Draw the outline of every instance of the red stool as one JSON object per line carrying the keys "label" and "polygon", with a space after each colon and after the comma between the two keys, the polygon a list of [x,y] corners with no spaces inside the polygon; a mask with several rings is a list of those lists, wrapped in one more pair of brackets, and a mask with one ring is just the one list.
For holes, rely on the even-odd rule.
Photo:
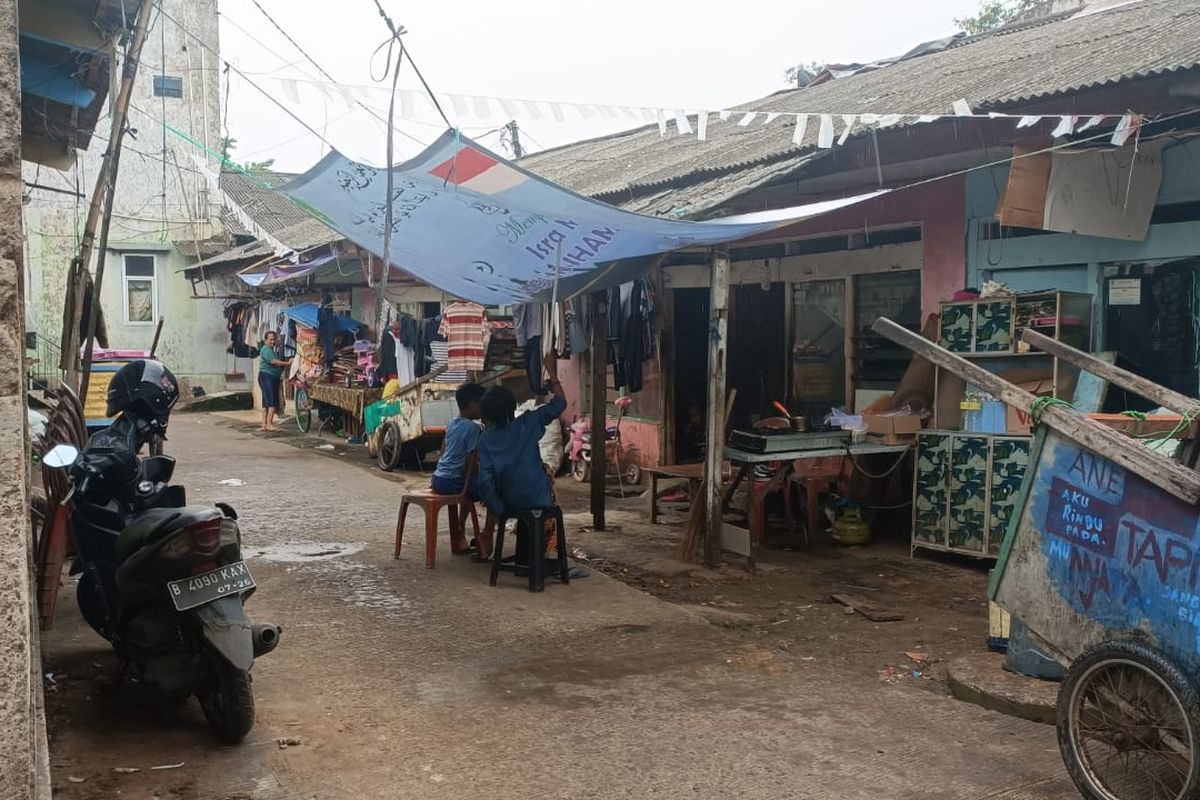
{"label": "red stool", "polygon": [[468,458],[464,475],[464,489],[459,495],[438,494],[431,489],[416,490],[405,494],[401,500],[395,537],[394,559],[398,559],[400,555],[404,526],[409,505],[417,505],[425,514],[426,568],[435,568],[438,524],[441,508],[448,508],[452,553],[459,554],[467,552],[469,548],[465,535],[465,528],[468,515],[472,522],[475,536],[478,541],[480,530],[474,501],[470,496],[470,488],[476,472],[477,460],[473,452]]}

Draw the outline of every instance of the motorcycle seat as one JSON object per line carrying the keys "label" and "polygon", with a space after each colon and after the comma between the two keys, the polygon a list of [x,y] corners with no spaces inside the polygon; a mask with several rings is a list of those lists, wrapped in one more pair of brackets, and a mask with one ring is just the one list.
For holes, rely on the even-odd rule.
{"label": "motorcycle seat", "polygon": [[154,544],[162,539],[166,534],[204,521],[224,516],[219,509],[209,506],[193,506],[181,508],[154,508],[144,511],[133,518],[119,535],[116,552],[119,564],[141,549]]}

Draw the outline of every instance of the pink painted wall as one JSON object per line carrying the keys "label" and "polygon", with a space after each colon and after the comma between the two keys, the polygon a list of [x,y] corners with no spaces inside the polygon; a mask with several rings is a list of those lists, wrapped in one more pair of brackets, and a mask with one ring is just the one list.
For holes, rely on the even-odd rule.
{"label": "pink painted wall", "polygon": [[[625,417],[621,423],[622,436],[633,461],[644,467],[660,465],[660,447],[661,423],[657,421]],[[563,384],[567,402],[567,408],[561,418],[568,428],[571,423],[583,416],[580,392],[580,375],[582,360],[581,356],[574,356],[568,360],[559,360],[558,367],[559,377]],[[614,425],[616,421],[611,415],[607,420],[607,425]],[[643,391],[637,396],[639,401],[644,399],[647,393]]]}
{"label": "pink painted wall", "polygon": [[804,237],[888,225],[919,223],[922,227],[923,267],[922,272],[922,309],[924,314],[937,313],[939,301],[951,299],[954,291],[964,287],[966,276],[965,249],[965,180],[963,176],[954,176],[910,189],[898,190],[877,199],[839,210],[812,220],[772,232],[759,238],[776,240],[789,237]]}

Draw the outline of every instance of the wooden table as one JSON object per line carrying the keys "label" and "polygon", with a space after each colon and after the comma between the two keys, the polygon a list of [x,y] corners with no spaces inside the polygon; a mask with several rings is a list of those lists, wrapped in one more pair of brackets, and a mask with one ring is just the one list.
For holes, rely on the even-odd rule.
{"label": "wooden table", "polygon": [[687,479],[689,500],[694,502],[702,481],[703,467],[702,463],[643,468],[643,472],[649,475],[650,479],[649,521],[651,525],[656,524],[658,516],[658,489],[659,481],[663,479]]}
{"label": "wooden table", "polygon": [[[724,457],[738,468],[731,483],[724,491],[722,510],[728,510],[733,494],[755,465],[778,463],[766,485],[756,498],[753,491],[748,492],[745,511],[747,515],[751,543],[760,542],[765,526],[765,515],[762,502],[766,495],[783,488],[788,473],[795,461],[816,459],[837,456],[859,456],[890,453],[899,456],[912,448],[910,444],[893,445],[872,443],[863,443],[834,448],[785,450],[771,453],[756,453],[729,446],[724,449]],[[816,504],[809,502],[809,526],[816,526]]]}
{"label": "wooden table", "polygon": [[311,400],[333,406],[348,412],[347,432],[357,436],[362,436],[364,408],[377,401],[382,397],[382,388],[371,388],[364,386],[355,386],[347,387],[341,384],[331,383],[311,382],[305,388]]}

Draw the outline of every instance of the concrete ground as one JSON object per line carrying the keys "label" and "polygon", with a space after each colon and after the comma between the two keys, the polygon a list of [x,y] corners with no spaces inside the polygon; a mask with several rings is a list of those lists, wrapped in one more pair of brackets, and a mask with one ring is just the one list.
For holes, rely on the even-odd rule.
{"label": "concrete ground", "polygon": [[[251,615],[283,625],[281,648],[255,665],[258,724],[241,747],[219,747],[208,734],[194,701],[179,709],[148,699],[136,684],[105,688],[116,662],[104,643],[81,623],[66,584],[56,626],[44,638],[56,797],[251,800],[294,798],[702,798],[1075,798],[1058,755],[1053,728],[996,714],[902,682],[774,644],[613,580],[602,573],[533,596],[511,575],[489,589],[483,565],[450,555],[444,535],[436,571],[425,570],[419,514],[410,517],[402,560],[390,558],[400,485],[347,462],[340,450],[301,449],[234,430],[214,416],[177,414],[167,451],[180,459],[177,476],[197,504],[225,499],[240,510],[247,557],[260,588],[248,605]],[[803,614],[787,625],[804,627]],[[809,624],[827,626],[826,614]]]}

